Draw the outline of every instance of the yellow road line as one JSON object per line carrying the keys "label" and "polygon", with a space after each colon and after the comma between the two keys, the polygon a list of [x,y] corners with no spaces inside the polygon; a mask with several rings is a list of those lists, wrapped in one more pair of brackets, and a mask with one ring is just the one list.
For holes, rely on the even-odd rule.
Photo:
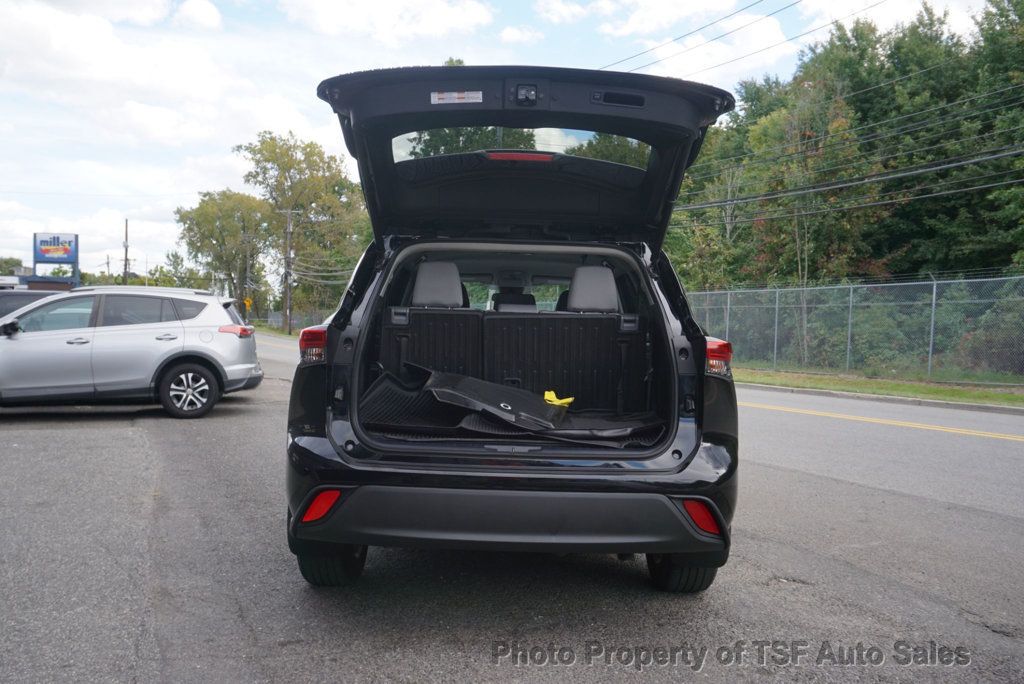
{"label": "yellow road line", "polygon": [[806,409],[795,408],[751,402],[737,402],[740,406],[823,417],[918,429],[936,431],[948,433],[1013,441],[1024,442],[1024,435],[1007,434],[968,429],[887,419],[859,416]]}

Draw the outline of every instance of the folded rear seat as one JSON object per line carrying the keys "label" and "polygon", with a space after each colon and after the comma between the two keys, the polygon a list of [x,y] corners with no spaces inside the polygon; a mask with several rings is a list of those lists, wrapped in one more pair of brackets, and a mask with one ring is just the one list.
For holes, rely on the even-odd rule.
{"label": "folded rear seat", "polygon": [[450,262],[422,262],[418,268],[409,307],[391,307],[386,313],[382,328],[380,360],[384,370],[400,375],[404,363],[408,362],[435,370],[479,377],[482,372],[482,311],[463,307],[464,301],[463,289],[457,266]]}
{"label": "folded rear seat", "polygon": [[483,320],[483,379],[513,386],[539,393],[554,389],[558,395],[575,397],[572,409],[604,409],[620,413],[646,410],[646,387],[649,363],[645,332],[637,315],[621,315],[617,290],[612,270],[601,266],[578,267],[574,274],[564,312],[523,313],[498,311],[486,313]]}

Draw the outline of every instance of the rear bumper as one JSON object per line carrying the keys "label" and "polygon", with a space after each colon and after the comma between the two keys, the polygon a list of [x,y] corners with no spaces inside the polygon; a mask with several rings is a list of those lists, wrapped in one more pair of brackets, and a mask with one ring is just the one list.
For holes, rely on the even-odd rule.
{"label": "rear bumper", "polygon": [[[289,547],[296,553],[328,552],[337,544],[466,549],[606,553],[651,552],[684,554],[691,565],[719,567],[728,560],[729,538],[709,535],[698,529],[676,501],[662,494],[646,493],[486,490],[367,485],[346,489],[327,517],[312,523],[299,523],[300,514],[293,517],[289,529]],[[712,501],[707,500],[724,531],[729,529]],[[322,488],[309,492],[300,513]]]}
{"label": "rear bumper", "polygon": [[263,381],[264,374],[260,364],[256,362],[257,363],[231,367],[226,371],[227,377],[225,384],[224,392],[227,393],[255,388]]}

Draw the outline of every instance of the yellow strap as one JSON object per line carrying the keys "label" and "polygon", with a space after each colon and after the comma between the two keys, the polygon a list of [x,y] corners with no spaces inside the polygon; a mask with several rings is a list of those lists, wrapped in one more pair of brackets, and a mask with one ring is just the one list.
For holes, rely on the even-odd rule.
{"label": "yellow strap", "polygon": [[574,400],[573,396],[559,399],[553,390],[547,390],[544,394],[544,398],[547,403],[558,406],[569,406]]}

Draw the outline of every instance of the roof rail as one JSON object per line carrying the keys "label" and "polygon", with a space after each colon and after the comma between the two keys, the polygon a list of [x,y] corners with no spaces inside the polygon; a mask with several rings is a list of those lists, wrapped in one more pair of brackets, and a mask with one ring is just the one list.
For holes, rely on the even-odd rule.
{"label": "roof rail", "polygon": [[71,292],[88,292],[92,291],[101,292],[146,292],[157,293],[161,292],[168,293],[193,294],[198,295],[214,296],[214,293],[208,290],[201,290],[193,288],[185,288],[156,286],[134,285],[91,285],[72,288]]}

